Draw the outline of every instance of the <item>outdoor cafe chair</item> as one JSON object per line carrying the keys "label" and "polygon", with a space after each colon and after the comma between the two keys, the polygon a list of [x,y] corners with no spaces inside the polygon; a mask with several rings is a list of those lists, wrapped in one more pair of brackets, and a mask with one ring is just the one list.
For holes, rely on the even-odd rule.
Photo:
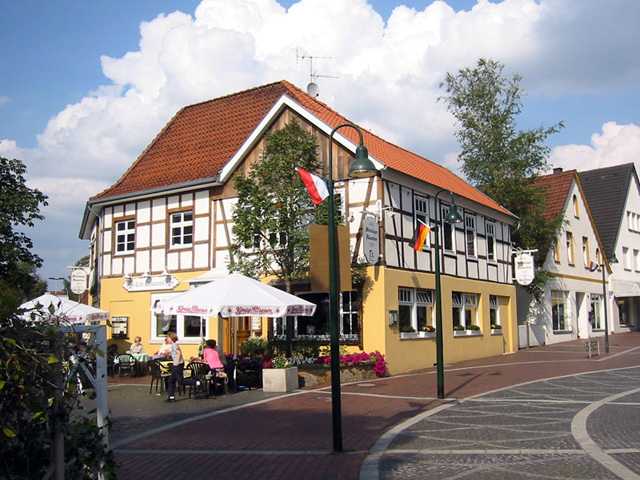
{"label": "outdoor cafe chair", "polygon": [[227,384],[229,380],[229,377],[224,368],[222,369],[214,369],[210,370],[207,380],[207,399],[213,391],[213,396],[217,396],[218,390],[221,390],[223,394],[227,395]]}
{"label": "outdoor cafe chair", "polygon": [[163,366],[161,362],[155,359],[153,359],[148,362],[150,368],[151,374],[150,394],[151,394],[155,382],[155,389],[157,393],[158,385],[160,385],[161,394],[163,394],[166,386],[166,382],[170,375],[170,371],[165,367]]}
{"label": "outdoor cafe chair", "polygon": [[118,351],[118,345],[112,343],[107,349],[107,374],[111,373],[111,377],[114,377],[115,373],[116,366],[114,362],[116,356]]}
{"label": "outdoor cafe chair", "polygon": [[[186,369],[190,371],[190,378],[199,381],[202,386],[204,386],[206,381],[207,381],[206,377],[210,370],[209,364],[202,362],[191,362]],[[197,393],[197,385],[189,385],[189,398],[191,398],[191,395],[194,388],[196,389],[196,395]]]}
{"label": "outdoor cafe chair", "polygon": [[130,354],[125,353],[117,355],[114,361],[117,367],[120,377],[122,377],[128,373],[133,377],[137,371],[137,360]]}

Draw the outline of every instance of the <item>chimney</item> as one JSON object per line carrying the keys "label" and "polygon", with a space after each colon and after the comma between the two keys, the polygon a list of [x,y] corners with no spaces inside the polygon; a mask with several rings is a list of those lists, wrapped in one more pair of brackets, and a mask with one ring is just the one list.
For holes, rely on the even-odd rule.
{"label": "chimney", "polygon": [[556,167],[554,168],[553,169],[553,174],[561,173],[563,172],[563,168],[561,167]]}

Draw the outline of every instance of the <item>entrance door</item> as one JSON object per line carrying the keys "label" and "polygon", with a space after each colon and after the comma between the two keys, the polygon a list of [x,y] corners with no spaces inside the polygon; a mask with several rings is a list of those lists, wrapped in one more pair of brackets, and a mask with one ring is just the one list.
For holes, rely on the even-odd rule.
{"label": "entrance door", "polygon": [[233,318],[224,318],[224,339],[223,344],[224,352],[228,354],[240,354],[239,348],[236,352],[236,347],[238,347],[250,337],[251,331],[251,317],[237,317]]}

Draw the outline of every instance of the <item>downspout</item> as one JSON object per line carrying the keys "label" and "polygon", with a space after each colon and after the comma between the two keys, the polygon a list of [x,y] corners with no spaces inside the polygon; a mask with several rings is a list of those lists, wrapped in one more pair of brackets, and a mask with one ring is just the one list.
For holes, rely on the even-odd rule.
{"label": "downspout", "polygon": [[[93,297],[92,306],[99,308],[100,302],[100,266],[102,254],[101,249],[101,227],[100,216],[87,202],[87,208],[96,218],[97,225],[96,248],[96,253],[94,273],[94,280],[96,284],[96,289],[93,291],[93,285],[89,286],[90,293]],[[95,304],[97,299],[97,305]]]}

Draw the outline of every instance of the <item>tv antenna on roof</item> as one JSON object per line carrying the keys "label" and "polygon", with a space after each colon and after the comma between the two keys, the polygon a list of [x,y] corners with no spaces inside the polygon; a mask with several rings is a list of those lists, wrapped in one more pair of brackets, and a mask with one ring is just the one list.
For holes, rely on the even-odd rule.
{"label": "tv antenna on roof", "polygon": [[313,59],[330,59],[333,57],[323,56],[316,56],[301,54],[298,53],[298,49],[296,49],[296,54],[297,62],[300,60],[309,60],[310,70],[310,82],[307,86],[307,93],[314,98],[319,96],[319,88],[315,81],[319,78],[340,78],[335,76],[323,75],[317,74],[313,69]]}

